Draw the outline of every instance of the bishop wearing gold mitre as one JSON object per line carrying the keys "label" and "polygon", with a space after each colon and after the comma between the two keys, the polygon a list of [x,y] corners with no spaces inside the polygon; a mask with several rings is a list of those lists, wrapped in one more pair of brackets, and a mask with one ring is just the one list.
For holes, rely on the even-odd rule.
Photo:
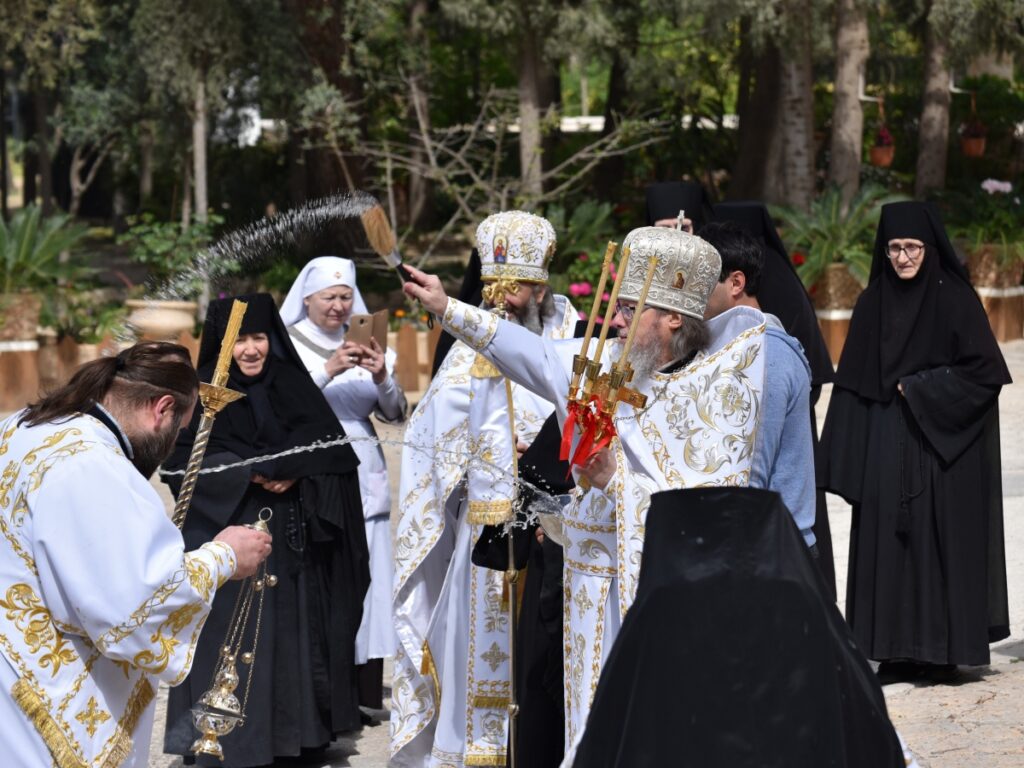
{"label": "bishop wearing gold mitre", "polygon": [[[455,343],[411,418],[405,433],[399,496],[401,515],[396,536],[394,620],[400,643],[395,662],[392,704],[392,764],[401,766],[454,765],[505,766],[507,756],[510,667],[508,592],[501,573],[471,564],[471,552],[485,525],[510,520],[515,496],[514,469],[516,450],[529,446],[554,408],[553,399],[517,384],[507,387],[504,375],[480,354],[476,343]],[[485,286],[483,307],[473,307],[473,322],[512,324],[532,346],[572,337],[578,314],[566,297],[551,294],[547,272],[556,245],[555,230],[545,218],[513,210],[490,216],[477,227],[476,238]]]}

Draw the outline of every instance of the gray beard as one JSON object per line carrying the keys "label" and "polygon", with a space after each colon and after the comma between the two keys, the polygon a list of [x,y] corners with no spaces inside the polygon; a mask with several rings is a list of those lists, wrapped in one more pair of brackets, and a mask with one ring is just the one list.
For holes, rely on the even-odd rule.
{"label": "gray beard", "polygon": [[660,368],[663,352],[656,339],[651,338],[645,339],[635,339],[633,346],[629,353],[628,361],[634,372],[632,380],[632,387],[637,387],[643,382],[651,378],[654,372]]}
{"label": "gray beard", "polygon": [[509,320],[529,330],[535,334],[541,335],[543,331],[543,324],[540,317],[539,306],[535,296],[531,293],[527,303],[522,309],[516,310],[509,308],[508,317]]}

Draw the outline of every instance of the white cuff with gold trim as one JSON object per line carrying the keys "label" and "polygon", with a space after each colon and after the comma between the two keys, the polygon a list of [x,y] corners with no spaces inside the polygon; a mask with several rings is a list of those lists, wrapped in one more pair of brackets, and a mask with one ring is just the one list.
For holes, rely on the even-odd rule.
{"label": "white cuff with gold trim", "polygon": [[442,319],[443,328],[455,337],[478,352],[488,345],[498,329],[498,316],[484,309],[478,308],[450,297]]}

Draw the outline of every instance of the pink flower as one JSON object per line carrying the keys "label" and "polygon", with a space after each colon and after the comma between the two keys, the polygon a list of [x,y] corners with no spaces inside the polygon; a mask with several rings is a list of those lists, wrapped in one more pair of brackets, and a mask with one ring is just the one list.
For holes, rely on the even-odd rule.
{"label": "pink flower", "polygon": [[581,320],[587,320],[588,316],[582,311],[578,311],[578,319]]}
{"label": "pink flower", "polygon": [[593,289],[590,283],[586,281],[582,281],[580,282],[574,282],[569,284],[569,294],[574,297],[585,296],[592,295]]}
{"label": "pink flower", "polygon": [[584,261],[584,262],[588,260],[588,254],[585,252],[581,252],[578,256],[578,260],[580,261]]}
{"label": "pink flower", "polygon": [[602,296],[602,302],[606,302],[610,300],[610,295],[608,292],[604,292]]}

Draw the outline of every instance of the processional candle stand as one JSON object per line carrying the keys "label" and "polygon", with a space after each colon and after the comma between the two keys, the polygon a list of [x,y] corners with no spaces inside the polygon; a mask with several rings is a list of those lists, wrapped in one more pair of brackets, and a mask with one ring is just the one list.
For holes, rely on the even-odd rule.
{"label": "processional candle stand", "polygon": [[[622,352],[607,373],[601,373],[603,351],[617,307],[619,291],[629,263],[630,251],[628,247],[623,248],[593,359],[588,357],[588,349],[603,296],[603,292],[616,244],[609,242],[581,350],[574,358],[568,395],[567,416],[563,429],[560,459],[569,461],[571,465],[582,465],[599,450],[609,444],[615,433],[613,418],[618,403],[623,402],[636,409],[646,406],[647,396],[626,386],[634,374],[628,358],[657,266],[657,257],[650,258],[644,284],[636,305]],[[577,429],[582,434],[575,451],[570,455],[573,438]]]}
{"label": "processional candle stand", "polygon": [[[250,690],[266,589],[276,585],[277,577],[268,573],[265,560],[254,576],[245,580],[240,589],[210,687],[199,699],[192,711],[194,725],[201,734],[191,746],[191,752],[223,758],[223,749],[218,740],[243,724],[245,708]],[[233,303],[211,383],[200,383],[200,399],[203,411],[173,515],[173,521],[179,528],[183,526],[197,482],[199,473],[216,417],[228,405],[245,395],[226,386],[233,350],[247,305],[236,299]],[[270,533],[267,524],[273,514],[269,508],[264,508],[251,528]],[[249,667],[241,702],[235,693],[240,681],[237,666],[238,660]],[[241,651],[250,618],[256,614],[251,650]]]}
{"label": "processional candle stand", "polygon": [[[507,709],[509,717],[508,768],[517,768],[516,744],[517,736],[517,719],[519,710],[516,680],[516,641],[518,622],[518,583],[519,573],[515,566],[514,543],[511,528],[507,532],[508,550],[508,564],[504,574],[505,588],[508,594],[509,625],[509,701]],[[515,413],[511,382],[507,377],[503,377],[510,430],[513,487],[512,511],[506,523],[511,525],[515,518],[515,498],[518,494],[516,482],[519,476],[518,463],[518,455],[515,444]],[[484,298],[491,303],[499,316],[505,317],[507,312],[506,293],[515,293],[519,288],[518,281],[507,279],[500,279],[485,286],[483,292]]]}

